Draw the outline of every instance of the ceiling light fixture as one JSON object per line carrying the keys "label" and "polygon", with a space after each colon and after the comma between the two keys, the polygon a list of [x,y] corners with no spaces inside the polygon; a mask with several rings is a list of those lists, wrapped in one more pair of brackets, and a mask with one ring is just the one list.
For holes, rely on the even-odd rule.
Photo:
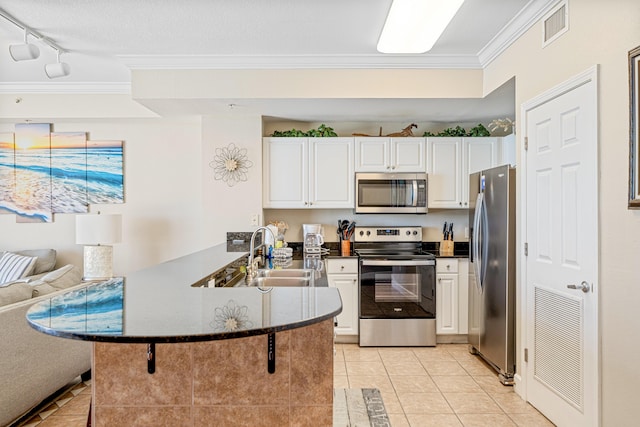
{"label": "ceiling light fixture", "polygon": [[29,32],[25,28],[24,33],[24,44],[15,44],[9,45],[9,49],[10,55],[14,61],[32,60],[38,58],[40,54],[39,48],[36,45],[28,43],[27,37]]}
{"label": "ceiling light fixture", "polygon": [[14,61],[18,61],[35,59],[39,57],[39,48],[33,44],[29,44],[27,40],[28,35],[47,45],[57,52],[57,62],[53,64],[49,64],[45,65],[45,72],[49,78],[54,78],[66,76],[70,75],[70,68],[68,64],[60,62],[60,55],[67,52],[54,42],[47,38],[28,28],[23,24],[0,8],[0,16],[6,20],[24,31],[25,44],[17,44],[9,46],[10,55]]}
{"label": "ceiling light fixture", "polygon": [[430,50],[458,11],[464,0],[393,0],[390,10],[377,45],[377,50],[382,53],[424,53]]}
{"label": "ceiling light fixture", "polygon": [[60,61],[60,57],[61,53],[59,50],[57,53],[57,63],[45,64],[45,72],[48,78],[50,79],[68,76],[70,73],[70,68],[68,64]]}

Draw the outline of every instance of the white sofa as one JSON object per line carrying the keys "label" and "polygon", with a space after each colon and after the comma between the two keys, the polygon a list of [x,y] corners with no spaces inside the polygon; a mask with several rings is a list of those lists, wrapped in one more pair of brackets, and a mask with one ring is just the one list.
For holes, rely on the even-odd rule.
{"label": "white sofa", "polygon": [[67,385],[80,375],[89,371],[91,367],[91,343],[46,335],[31,328],[26,320],[26,313],[33,304],[87,285],[81,283],[81,272],[79,268],[69,265],[50,272],[42,272],[42,265],[36,267],[37,274],[11,284],[0,287],[0,304],[10,302],[0,307],[0,426],[7,426],[24,415],[56,391]]}

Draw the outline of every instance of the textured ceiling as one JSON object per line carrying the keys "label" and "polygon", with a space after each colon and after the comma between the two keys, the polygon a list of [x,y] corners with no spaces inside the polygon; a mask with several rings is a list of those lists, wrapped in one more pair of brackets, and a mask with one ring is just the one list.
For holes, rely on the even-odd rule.
{"label": "textured ceiling", "polygon": [[[480,67],[479,54],[521,10],[532,3],[547,3],[551,0],[466,0],[457,15],[430,52],[419,55],[384,55],[377,52],[375,46],[392,0],[153,0],[2,0],[0,8],[35,31],[52,40],[68,52],[61,59],[71,65],[72,75],[56,81],[79,83],[129,83],[131,68],[209,68],[340,67],[430,67],[434,64],[457,64],[460,68]],[[38,60],[15,63],[5,54],[0,54],[0,83],[50,82],[41,70],[44,64],[55,61],[55,52],[40,42],[41,56]],[[23,33],[16,27],[0,17],[0,44],[5,45],[0,51],[7,52],[6,45],[22,41]],[[270,108],[279,114],[287,114],[288,103],[283,102]],[[416,108],[407,101],[407,109]],[[298,105],[295,110],[308,110]]]}

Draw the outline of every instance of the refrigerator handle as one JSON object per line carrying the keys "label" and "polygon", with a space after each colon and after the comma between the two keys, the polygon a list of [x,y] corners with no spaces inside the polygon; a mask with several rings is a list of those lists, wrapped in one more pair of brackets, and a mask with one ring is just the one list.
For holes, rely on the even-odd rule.
{"label": "refrigerator handle", "polygon": [[476,278],[476,282],[480,285],[480,289],[482,289],[482,281],[483,279],[481,275],[482,269],[481,265],[483,261],[480,251],[480,236],[481,230],[480,225],[482,208],[483,210],[484,197],[483,193],[479,193],[477,197],[474,215],[473,233],[472,240],[473,240],[471,250],[472,256],[471,256],[474,267],[474,270]]}

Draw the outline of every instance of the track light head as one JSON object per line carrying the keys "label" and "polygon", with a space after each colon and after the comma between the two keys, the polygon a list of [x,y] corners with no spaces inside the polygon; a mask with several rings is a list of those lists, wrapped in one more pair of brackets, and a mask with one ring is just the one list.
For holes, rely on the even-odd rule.
{"label": "track light head", "polygon": [[45,65],[45,72],[48,78],[51,79],[68,76],[70,73],[70,68],[68,64],[63,62],[58,62],[54,63]]}
{"label": "track light head", "polygon": [[66,63],[60,61],[60,50],[57,53],[57,63],[45,64],[45,72],[48,78],[51,79],[63,77],[70,75],[70,66]]}
{"label": "track light head", "polygon": [[14,44],[9,46],[10,55],[14,61],[32,60],[38,58],[40,53],[39,48],[35,45],[28,43],[27,36],[28,32],[25,28],[24,43],[22,44]]}
{"label": "track light head", "polygon": [[14,61],[32,60],[38,58],[40,53],[39,48],[35,45],[26,43],[24,44],[18,44],[10,45],[9,48],[10,55]]}

